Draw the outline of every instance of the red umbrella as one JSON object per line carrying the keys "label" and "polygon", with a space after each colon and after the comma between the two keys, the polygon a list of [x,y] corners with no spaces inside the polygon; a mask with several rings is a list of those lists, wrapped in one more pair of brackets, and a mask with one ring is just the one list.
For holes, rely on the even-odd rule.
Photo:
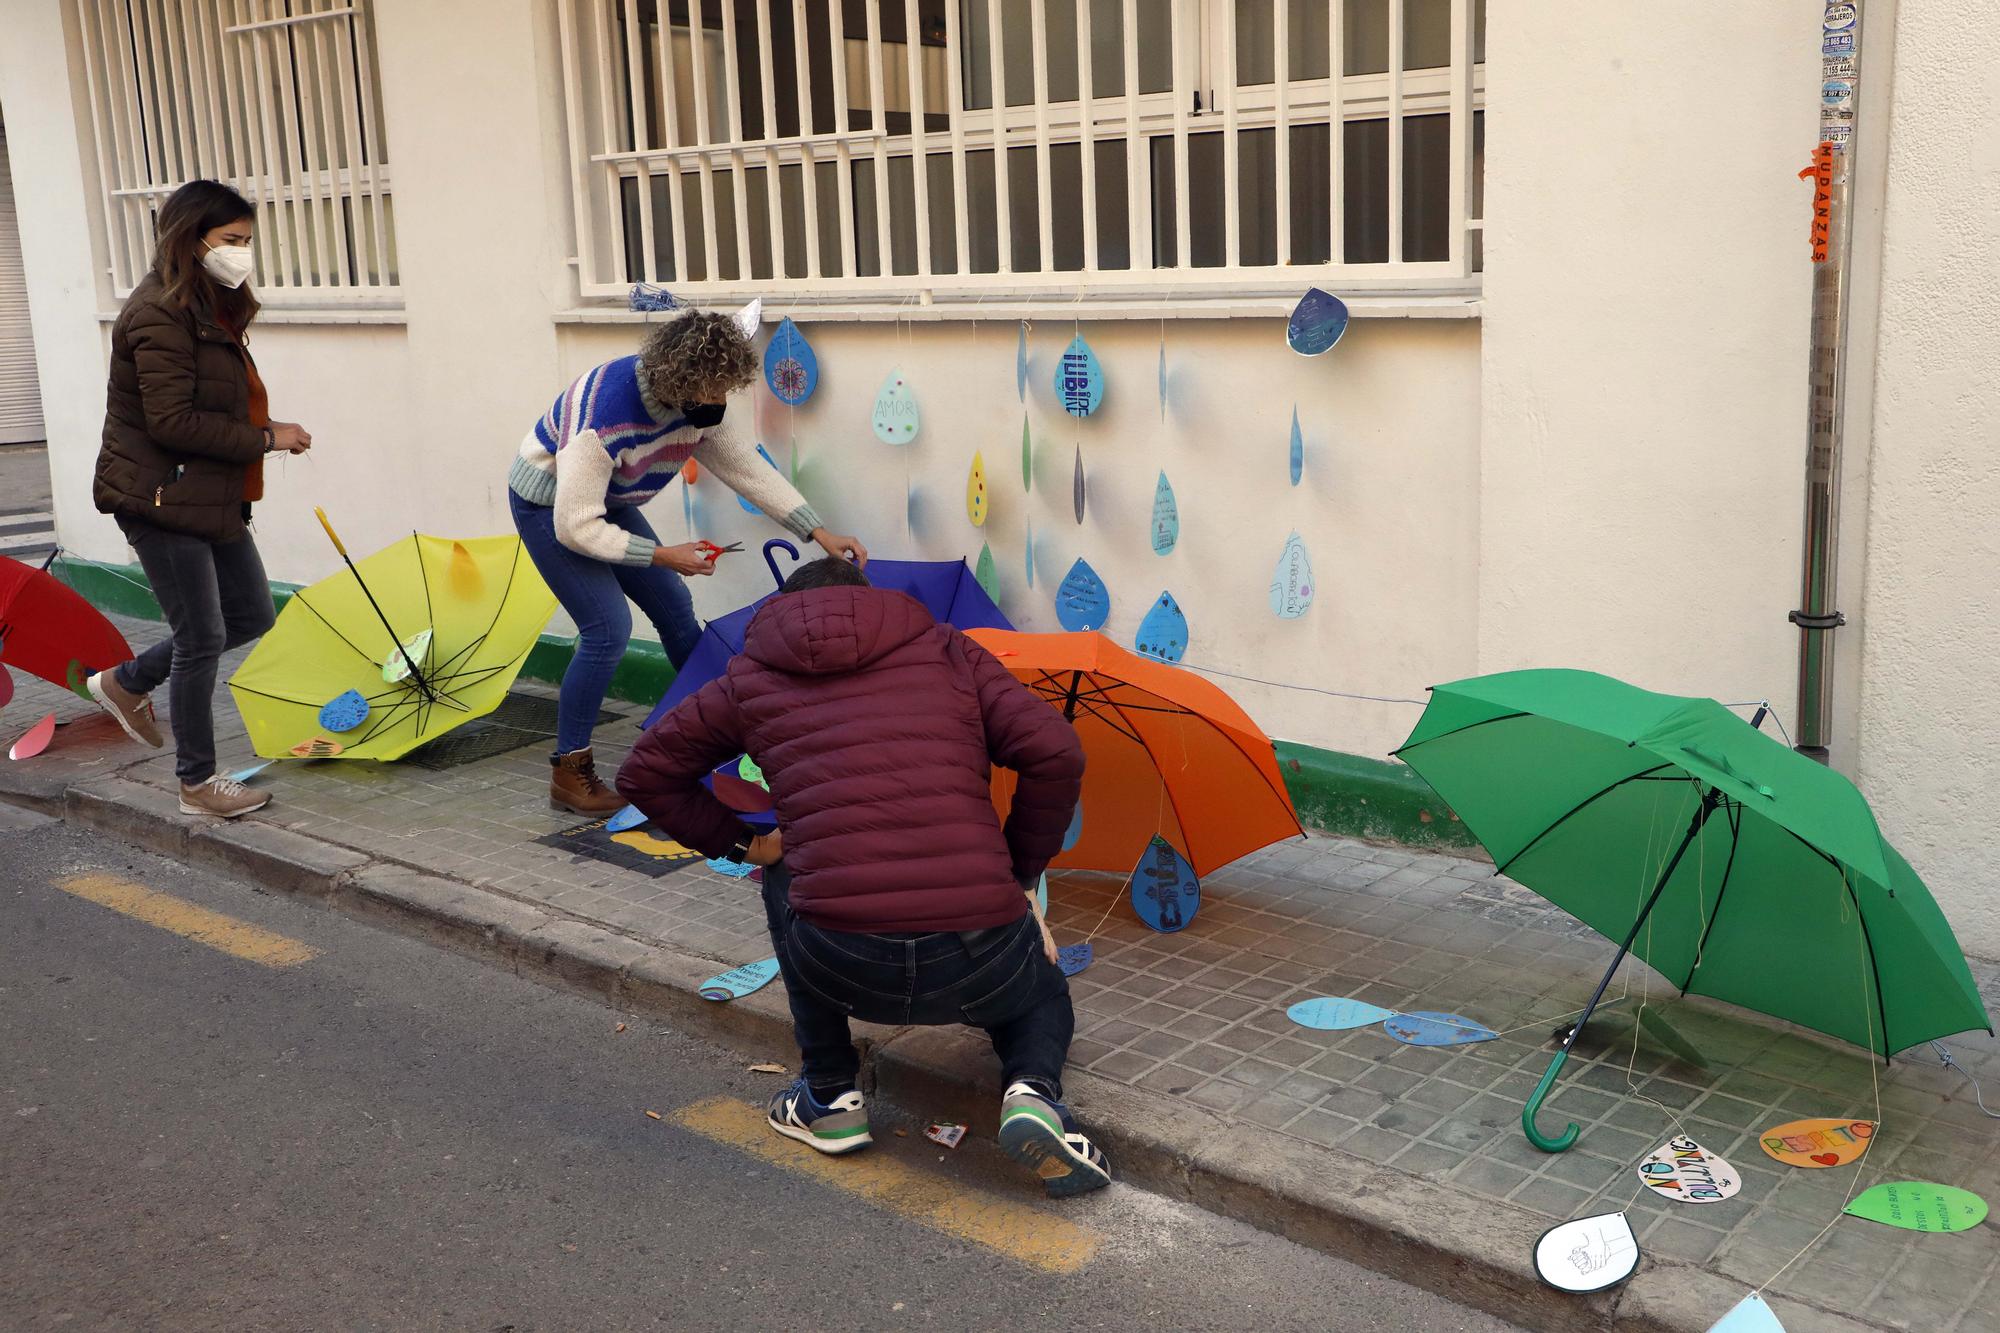
{"label": "red umbrella", "polygon": [[47,573],[9,557],[0,557],[0,660],[59,686],[80,690],[84,677],[131,659],[134,655],[121,632],[77,593]]}

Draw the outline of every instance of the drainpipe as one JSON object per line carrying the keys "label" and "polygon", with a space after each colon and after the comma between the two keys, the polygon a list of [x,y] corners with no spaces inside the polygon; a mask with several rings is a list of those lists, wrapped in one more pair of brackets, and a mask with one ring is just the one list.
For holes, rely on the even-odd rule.
{"label": "drainpipe", "polygon": [[1797,750],[1826,763],[1830,728],[1834,632],[1846,619],[1836,608],[1836,572],[1846,361],[1851,218],[1852,154],[1859,100],[1862,0],[1831,0],[1825,5],[1821,35],[1822,67],[1820,141],[1813,165],[1805,174],[1814,180],[1813,247],[1814,275],[1810,340],[1808,445],[1800,607],[1787,618],[1800,629]]}

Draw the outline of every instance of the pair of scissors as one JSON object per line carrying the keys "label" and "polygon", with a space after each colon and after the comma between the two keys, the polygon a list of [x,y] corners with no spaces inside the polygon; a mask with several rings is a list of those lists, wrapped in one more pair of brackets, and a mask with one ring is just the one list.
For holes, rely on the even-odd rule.
{"label": "pair of scissors", "polygon": [[709,561],[713,562],[723,554],[737,552],[742,550],[742,544],[738,542],[725,546],[718,546],[706,540],[695,542],[696,549]]}

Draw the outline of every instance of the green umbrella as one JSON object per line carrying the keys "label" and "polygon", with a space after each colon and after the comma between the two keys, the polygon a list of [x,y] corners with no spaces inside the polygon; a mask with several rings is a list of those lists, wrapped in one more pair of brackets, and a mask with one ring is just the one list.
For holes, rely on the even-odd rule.
{"label": "green umbrella", "polygon": [[1959,945],[1921,879],[1881,835],[1866,801],[1846,778],[1774,741],[1714,700],[1653,694],[1605,676],[1573,670],[1532,670],[1484,676],[1438,687],[1399,756],[1438,792],[1491,853],[1498,868],[1622,945],[1522,1113],[1524,1132],[1542,1151],[1563,1151],[1576,1140],[1576,1125],[1551,1139],[1534,1121],[1586,1020],[1629,950],[1687,994],[1707,995],[1794,1022],[1885,1054],[1947,1034],[1992,1027]]}

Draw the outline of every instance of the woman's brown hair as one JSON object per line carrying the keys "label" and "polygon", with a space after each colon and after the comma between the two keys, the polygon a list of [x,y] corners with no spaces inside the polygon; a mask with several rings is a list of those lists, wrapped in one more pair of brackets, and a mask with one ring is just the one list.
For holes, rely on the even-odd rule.
{"label": "woman's brown hair", "polygon": [[255,216],[255,208],[236,190],[213,180],[194,180],[178,188],[162,206],[157,217],[154,268],[169,299],[182,308],[205,312],[240,336],[261,309],[247,282],[233,289],[217,284],[202,264],[202,242],[209,231]]}
{"label": "woman's brown hair", "polygon": [[730,393],[755,379],[757,367],[756,352],[731,315],[700,310],[671,320],[648,336],[639,353],[639,373],[655,401],[669,407],[700,403],[722,403]]}

